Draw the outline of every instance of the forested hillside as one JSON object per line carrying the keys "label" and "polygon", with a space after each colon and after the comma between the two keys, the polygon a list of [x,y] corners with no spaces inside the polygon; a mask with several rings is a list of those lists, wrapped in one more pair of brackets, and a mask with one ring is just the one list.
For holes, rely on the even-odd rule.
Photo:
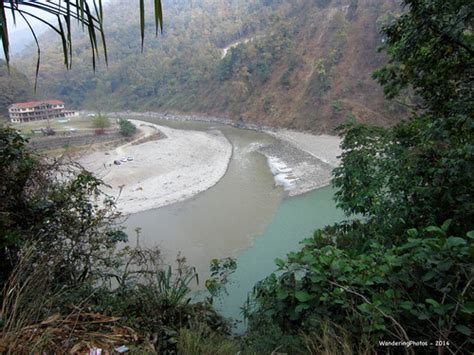
{"label": "forested hillside", "polygon": [[[148,20],[144,53],[140,51],[138,2],[117,0],[111,2],[106,12],[106,29],[109,58],[108,68],[102,61],[96,73],[92,72],[91,56],[88,39],[84,37],[73,39],[73,68],[69,73],[64,69],[61,46],[57,40],[43,39],[42,65],[39,80],[39,95],[63,99],[74,108],[113,110],[117,109],[196,112],[223,115],[239,120],[318,131],[327,131],[348,120],[354,120],[387,125],[397,120],[403,112],[402,106],[386,101],[380,88],[371,77],[371,73],[385,63],[385,55],[376,53],[384,38],[377,29],[399,10],[396,0],[236,0],[164,1],[165,23],[164,33],[155,38],[152,11],[147,11]],[[29,75],[34,76],[34,57],[31,52],[25,54],[21,62],[28,65]]]}
{"label": "forested hillside", "polygon": [[15,102],[30,99],[32,95],[32,87],[26,76],[14,68],[10,68],[10,73],[4,61],[0,59],[0,121],[8,117],[7,109],[9,105]]}

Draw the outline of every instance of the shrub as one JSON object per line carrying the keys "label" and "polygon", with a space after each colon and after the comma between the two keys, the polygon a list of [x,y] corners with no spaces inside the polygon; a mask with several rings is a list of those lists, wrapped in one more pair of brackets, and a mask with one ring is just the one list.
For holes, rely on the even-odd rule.
{"label": "shrub", "polygon": [[232,340],[217,333],[204,324],[200,323],[194,325],[189,329],[184,328],[180,330],[180,335],[178,339],[177,348],[179,354],[200,354],[219,355],[238,354],[240,349],[238,342]]}
{"label": "shrub", "polygon": [[108,117],[99,114],[99,115],[92,117],[91,120],[93,127],[99,129],[103,129],[107,128],[111,126],[111,123]]}
{"label": "shrub", "polygon": [[[207,302],[191,303],[190,284],[198,279],[195,269],[186,265],[184,258],[177,258],[177,268],[162,265],[159,250],[124,247],[120,251],[116,250],[117,243],[126,241],[127,237],[120,227],[116,227],[119,215],[115,210],[114,201],[101,193],[103,183],[77,165],[64,165],[57,161],[40,159],[27,149],[25,140],[13,130],[1,127],[0,132],[0,236],[0,286],[3,290],[0,317],[0,351],[19,353],[39,352],[54,353],[61,351],[80,352],[95,344],[110,347],[118,341],[122,342],[125,333],[134,335],[126,339],[131,342],[143,342],[148,350],[175,353],[180,329],[188,329],[199,322],[204,323],[213,333],[228,334],[229,327],[222,317],[217,314]],[[221,264],[218,260],[213,267],[213,284],[216,293],[220,282],[224,282],[235,263],[229,259]],[[145,334],[154,334],[149,339]]]}
{"label": "shrub", "polygon": [[341,101],[337,100],[333,100],[331,103],[332,111],[333,109],[334,114],[338,115],[341,111],[342,106]]}
{"label": "shrub", "polygon": [[378,340],[422,340],[434,343],[439,339],[449,342],[451,348],[460,350],[472,342],[470,326],[474,309],[474,294],[471,285],[474,275],[472,265],[474,261],[471,251],[474,237],[474,231],[464,236],[453,236],[448,233],[450,221],[440,227],[430,226],[420,231],[413,229],[408,230],[406,241],[399,246],[387,248],[375,241],[368,242],[369,246],[361,251],[355,244],[345,248],[336,245],[347,243],[343,239],[332,241],[334,234],[328,229],[325,234],[321,231],[315,233],[314,237],[304,241],[304,247],[300,252],[288,254],[288,261],[276,260],[280,272],[271,275],[255,288],[257,307],[250,314],[250,320],[258,326],[266,316],[290,333],[322,331],[328,322],[342,326],[349,332],[352,344],[357,344],[360,339],[368,339],[370,344],[376,344]]}
{"label": "shrub", "polygon": [[59,283],[73,285],[95,277],[95,272],[107,262],[109,253],[117,242],[126,238],[120,228],[113,227],[113,223],[119,216],[111,199],[101,193],[102,182],[76,164],[66,165],[52,159],[43,159],[33,154],[26,146],[26,140],[13,130],[0,127],[0,174],[2,178],[0,182],[0,231],[0,284],[4,282],[17,263],[19,252],[26,243],[35,243],[39,254],[57,254],[64,257],[61,264],[62,276],[55,279]]}
{"label": "shrub", "polygon": [[290,76],[290,71],[288,70],[286,70],[283,74],[280,79],[280,84],[283,88],[287,90],[289,89],[291,85]]}
{"label": "shrub", "polygon": [[271,112],[272,104],[272,95],[270,94],[268,94],[264,96],[263,101],[263,111],[268,114]]}
{"label": "shrub", "polygon": [[137,129],[135,125],[128,120],[126,119],[121,118],[118,122],[120,127],[120,132],[123,136],[128,137],[129,137],[133,136],[136,132]]}

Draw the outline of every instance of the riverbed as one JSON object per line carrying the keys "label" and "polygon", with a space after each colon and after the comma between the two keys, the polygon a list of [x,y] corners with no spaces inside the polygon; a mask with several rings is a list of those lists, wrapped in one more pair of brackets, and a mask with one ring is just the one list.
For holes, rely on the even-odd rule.
{"label": "riverbed", "polygon": [[223,315],[240,321],[240,330],[243,326],[240,310],[254,284],[275,270],[274,259],[278,257],[284,258],[287,253],[299,249],[299,241],[311,235],[314,230],[342,219],[344,214],[335,207],[332,188],[326,187],[293,197],[281,186],[275,185],[275,178],[270,169],[263,147],[278,146],[282,141],[276,137],[262,132],[247,130],[211,123],[166,121],[149,118],[150,122],[175,128],[201,131],[218,130],[232,143],[233,149],[232,156],[226,173],[218,183],[209,189],[189,199],[167,206],[130,215],[125,222],[128,234],[133,236],[137,227],[141,228],[140,245],[145,246],[160,246],[165,263],[172,264],[178,254],[186,257],[189,265],[195,266],[201,281],[201,289],[208,273],[210,259],[230,256],[236,258],[238,267],[228,286],[228,294],[216,301],[217,307]]}
{"label": "riverbed", "polygon": [[166,263],[172,263],[179,253],[187,258],[188,263],[196,268],[203,280],[208,275],[209,261],[213,258],[218,258],[227,256],[236,257],[251,246],[256,235],[262,234],[272,219],[286,194],[282,187],[275,186],[273,175],[268,167],[266,157],[257,152],[260,145],[271,144],[277,139],[264,133],[248,130],[243,130],[227,126],[193,122],[157,122],[161,124],[165,124],[174,128],[198,130],[220,130],[233,145],[232,157],[226,172],[222,179],[211,188],[187,200],[159,208],[129,215],[125,223],[129,235],[134,235],[135,228],[141,227],[140,242],[142,246],[160,246]]}

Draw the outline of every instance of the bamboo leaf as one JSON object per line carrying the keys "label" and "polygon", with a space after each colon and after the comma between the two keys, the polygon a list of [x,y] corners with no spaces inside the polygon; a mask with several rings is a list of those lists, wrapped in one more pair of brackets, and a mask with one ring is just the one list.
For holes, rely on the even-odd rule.
{"label": "bamboo leaf", "polygon": [[13,23],[16,27],[16,13],[15,8],[17,1],[13,0],[9,0],[10,4],[10,8],[13,21]]}
{"label": "bamboo leaf", "polygon": [[9,36],[8,32],[6,16],[5,9],[4,5],[2,0],[2,2],[0,2],[0,16],[1,34],[0,32],[2,42],[4,55],[6,60],[7,66],[9,68],[10,55],[9,50]]}
{"label": "bamboo leaf", "polygon": [[95,27],[93,26],[93,22],[91,12],[90,14],[90,9],[87,3],[85,3],[85,13],[88,17],[88,21],[87,26],[89,34],[90,44],[91,44],[92,56],[93,69],[95,72],[96,68],[96,56],[98,56],[98,51],[97,40],[95,32]]}
{"label": "bamboo leaf", "polygon": [[60,33],[59,33],[61,38],[62,46],[63,49],[64,63],[67,69],[68,67],[69,69],[69,60],[68,51],[67,42],[64,30],[61,19],[58,15],[58,22]]}
{"label": "bamboo leaf", "polygon": [[145,13],[144,0],[140,0],[140,23],[141,41],[141,49],[143,53],[144,44],[144,40],[145,20]]}
{"label": "bamboo leaf", "polygon": [[158,33],[158,26],[162,32],[163,30],[163,17],[161,0],[155,0],[154,2],[155,18],[155,22],[156,36]]}
{"label": "bamboo leaf", "polygon": [[[17,15],[21,14],[22,18],[31,17],[45,24],[52,29],[60,36],[63,49],[64,63],[69,70],[72,66],[72,37],[71,20],[75,19],[81,24],[83,31],[86,27],[88,34],[92,52],[93,69],[96,70],[96,59],[99,55],[98,32],[100,36],[100,40],[104,51],[105,62],[108,63],[108,53],[105,36],[103,21],[104,17],[102,0],[93,0],[95,14],[92,14],[89,4],[86,0],[69,0],[54,2],[44,1],[46,2],[8,0],[2,0],[0,3],[0,36],[5,57],[8,67],[10,60],[10,46],[7,20],[6,15],[6,9],[11,10],[14,23]],[[155,25],[156,34],[158,34],[158,27],[163,32],[163,12],[161,0],[153,0],[154,9]],[[140,18],[141,50],[144,51],[145,25],[145,0],[140,0]],[[56,27],[36,13],[30,12],[24,9],[28,8],[36,8],[44,13],[55,15],[58,19],[58,25]],[[38,41],[35,35],[33,27],[30,27],[30,31],[34,37],[38,49],[38,53],[40,53]],[[36,78],[37,80],[40,59],[38,56]]]}
{"label": "bamboo leaf", "polygon": [[29,28],[31,33],[33,36],[37,49],[37,56],[35,72],[34,90],[36,93],[39,72],[41,53],[41,52],[38,39],[30,23],[23,13],[19,12],[21,16],[24,20]]}
{"label": "bamboo leaf", "polygon": [[105,37],[105,32],[103,28],[103,13],[102,0],[99,0],[99,4],[97,7],[97,4],[95,0],[93,1],[99,24],[99,32],[101,36],[101,40],[104,52],[104,56],[106,64],[108,64],[108,58],[106,42]]}
{"label": "bamboo leaf", "polygon": [[[67,31],[67,35],[69,47],[69,57],[72,58],[72,45],[71,26],[71,10],[70,5],[71,7],[70,1],[66,1],[66,13],[65,18]],[[72,61],[71,59],[70,66],[72,66]]]}

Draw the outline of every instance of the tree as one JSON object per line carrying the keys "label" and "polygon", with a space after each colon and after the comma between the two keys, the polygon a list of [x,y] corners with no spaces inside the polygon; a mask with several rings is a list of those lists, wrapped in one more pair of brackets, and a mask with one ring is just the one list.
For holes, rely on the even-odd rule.
{"label": "tree", "polygon": [[95,116],[91,119],[93,127],[96,128],[100,129],[104,129],[110,127],[111,124],[109,118],[106,116],[100,114],[96,116]]}
{"label": "tree", "polygon": [[109,251],[114,249],[116,242],[126,240],[126,235],[118,228],[114,227],[113,223],[119,215],[116,211],[112,199],[102,194],[101,190],[102,182],[78,166],[61,164],[55,161],[46,161],[36,156],[27,148],[25,139],[12,129],[0,127],[0,171],[2,178],[0,184],[0,283],[1,286],[15,266],[20,255],[20,250],[26,245],[35,244],[37,258],[49,253],[60,259],[58,267],[62,274],[57,276],[56,282],[66,285],[75,285],[87,279],[96,277],[95,271],[108,263]]}
{"label": "tree", "polygon": [[118,122],[120,127],[120,132],[123,136],[128,137],[133,136],[135,133],[137,129],[135,125],[128,120],[126,119],[121,118]]}
{"label": "tree", "polygon": [[406,0],[404,5],[410,9],[396,21],[384,28],[387,39],[386,43],[391,59],[389,64],[379,71],[375,75],[382,85],[388,98],[392,98],[399,94],[402,89],[411,86],[419,97],[423,98],[425,106],[421,108],[434,111],[438,114],[463,113],[471,113],[474,104],[472,88],[472,83],[474,71],[473,56],[474,52],[473,17],[473,3],[468,0],[456,0],[447,2],[440,0],[426,0],[420,1]]}
{"label": "tree", "polygon": [[[381,82],[388,97],[393,97],[409,86],[421,99],[423,104],[409,121],[381,133],[364,131],[359,127],[347,130],[345,145],[347,159],[355,159],[364,148],[369,160],[373,158],[369,165],[360,164],[359,169],[370,169],[361,175],[380,185],[372,187],[373,198],[365,200],[370,202],[369,214],[379,214],[393,220],[395,216],[405,223],[441,225],[446,219],[453,218],[453,226],[462,234],[474,228],[474,211],[469,204],[474,192],[472,182],[474,177],[472,145],[474,134],[472,120],[474,111],[473,86],[474,60],[472,55],[474,6],[471,1],[461,0],[447,3],[441,0],[409,1],[404,1],[409,10],[397,20],[384,28],[391,62],[374,75]],[[336,186],[342,187],[339,201],[343,206],[354,198],[365,199],[357,190],[363,184],[369,188],[365,183],[349,176],[355,176],[343,168],[336,171]],[[346,166],[350,166],[352,173],[357,171],[354,163],[348,160]],[[411,206],[402,212],[399,206]],[[377,143],[381,149],[375,150]]]}

